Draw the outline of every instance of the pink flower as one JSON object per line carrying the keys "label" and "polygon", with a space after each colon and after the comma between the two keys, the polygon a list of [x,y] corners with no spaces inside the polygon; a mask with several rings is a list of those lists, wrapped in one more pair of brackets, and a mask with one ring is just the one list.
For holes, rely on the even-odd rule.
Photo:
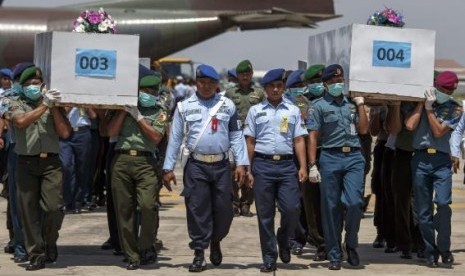
{"label": "pink flower", "polygon": [[89,23],[94,24],[98,24],[100,23],[102,18],[101,19],[101,15],[98,12],[92,11],[89,14],[88,19]]}

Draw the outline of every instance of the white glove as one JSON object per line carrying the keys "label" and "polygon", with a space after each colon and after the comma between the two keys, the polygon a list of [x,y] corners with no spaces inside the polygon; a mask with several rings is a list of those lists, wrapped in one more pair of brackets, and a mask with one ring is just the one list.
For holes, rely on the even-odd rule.
{"label": "white glove", "polygon": [[61,101],[61,95],[60,91],[55,89],[53,89],[46,91],[43,95],[43,99],[42,104],[48,106],[46,107],[50,107],[52,103]]}
{"label": "white glove", "polygon": [[356,97],[352,98],[353,102],[358,106],[363,105],[364,103],[364,98],[362,97]]}
{"label": "white glove", "polygon": [[428,110],[432,110],[433,108],[432,106],[433,104],[436,100],[436,96],[435,89],[428,89],[430,90],[426,90],[424,95],[425,95],[426,100],[425,103],[425,109]]}
{"label": "white glove", "polygon": [[127,113],[128,113],[138,122],[143,119],[144,119],[144,116],[142,115],[141,114],[137,107],[138,106],[133,106],[125,105],[124,108]]}
{"label": "white glove", "polygon": [[317,183],[321,182],[321,178],[320,174],[316,165],[314,165],[310,167],[309,174],[309,181],[313,183]]}

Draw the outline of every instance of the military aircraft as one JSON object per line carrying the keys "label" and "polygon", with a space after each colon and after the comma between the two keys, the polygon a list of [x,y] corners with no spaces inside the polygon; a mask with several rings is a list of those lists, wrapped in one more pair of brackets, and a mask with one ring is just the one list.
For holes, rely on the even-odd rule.
{"label": "military aircraft", "polygon": [[26,8],[0,7],[0,65],[11,66],[19,62],[33,60],[34,34],[47,31],[71,31],[73,22],[83,10],[96,10],[102,6],[117,22],[117,32],[121,34],[140,34],[140,56],[155,59],[163,57],[231,29],[250,30],[285,27],[301,27],[316,28],[316,22],[335,18],[333,0],[112,0],[101,0],[101,1],[71,6],[52,8]]}

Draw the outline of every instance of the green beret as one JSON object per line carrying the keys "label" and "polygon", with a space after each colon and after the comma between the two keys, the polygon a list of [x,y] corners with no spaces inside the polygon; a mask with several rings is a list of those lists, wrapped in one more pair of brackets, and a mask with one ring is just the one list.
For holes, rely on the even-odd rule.
{"label": "green beret", "polygon": [[303,76],[306,81],[314,79],[322,76],[322,72],[325,68],[325,66],[321,64],[316,64],[311,66],[305,71],[305,72]]}
{"label": "green beret", "polygon": [[139,87],[153,87],[159,85],[161,82],[161,78],[154,75],[148,75],[150,76],[146,76],[140,79],[139,83]]}
{"label": "green beret", "polygon": [[241,73],[253,71],[253,68],[251,62],[248,60],[244,60],[240,62],[239,63],[236,68],[236,73]]}
{"label": "green beret", "polygon": [[27,80],[34,78],[37,78],[42,80],[42,73],[39,67],[33,67],[35,66],[27,68],[23,71],[20,77],[19,82],[22,86]]}

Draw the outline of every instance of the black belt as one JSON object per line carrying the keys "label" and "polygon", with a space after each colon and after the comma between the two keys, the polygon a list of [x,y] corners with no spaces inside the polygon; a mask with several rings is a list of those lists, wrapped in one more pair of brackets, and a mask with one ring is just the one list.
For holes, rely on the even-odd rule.
{"label": "black belt", "polygon": [[434,148],[425,148],[423,149],[415,149],[415,152],[424,152],[430,154],[444,153],[446,152],[442,152]]}
{"label": "black belt", "polygon": [[90,126],[81,126],[79,127],[72,127],[72,130],[75,132],[77,132],[90,129]]}
{"label": "black belt", "polygon": [[45,152],[35,155],[18,155],[19,157],[36,158],[41,158],[43,159],[51,157],[55,157],[59,155],[58,153],[46,153]]}
{"label": "black belt", "polygon": [[360,151],[360,147],[350,147],[346,146],[348,147],[340,147],[326,148],[322,148],[322,150],[327,151],[337,152],[344,153],[348,153],[353,152]]}
{"label": "black belt", "polygon": [[294,156],[293,154],[279,155],[271,155],[263,154],[255,151],[254,156],[257,157],[267,160],[279,161],[286,160],[291,160],[295,157]]}
{"label": "black belt", "polygon": [[133,156],[153,156],[155,155],[151,152],[146,151],[130,150],[115,150],[116,153],[128,155]]}

